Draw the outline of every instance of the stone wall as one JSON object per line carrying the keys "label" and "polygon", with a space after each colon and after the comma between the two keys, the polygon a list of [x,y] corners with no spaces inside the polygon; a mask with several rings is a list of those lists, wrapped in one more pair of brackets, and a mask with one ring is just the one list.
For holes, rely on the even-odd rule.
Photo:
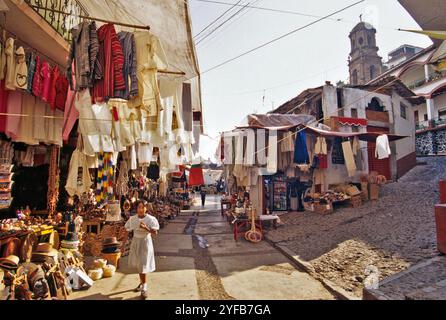
{"label": "stone wall", "polygon": [[419,156],[425,155],[429,155],[446,154],[446,128],[441,128],[443,129],[439,129],[428,131],[420,132],[416,134],[416,154]]}

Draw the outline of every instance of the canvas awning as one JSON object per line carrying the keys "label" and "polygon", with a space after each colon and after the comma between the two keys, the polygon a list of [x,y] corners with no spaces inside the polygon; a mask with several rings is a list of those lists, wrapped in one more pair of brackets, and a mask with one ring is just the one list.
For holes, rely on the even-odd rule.
{"label": "canvas awning", "polygon": [[247,116],[241,124],[236,129],[247,129],[249,128],[254,129],[281,130],[288,130],[296,127],[301,125],[305,125],[316,121],[315,117],[310,115],[300,114],[253,114]]}
{"label": "canvas awning", "polygon": [[[420,26],[424,30],[446,30],[446,21],[444,18],[444,12],[446,12],[446,1],[442,0],[398,0],[399,2],[413,18]],[[435,37],[430,37],[437,46],[442,41]]]}
{"label": "canvas awning", "polygon": [[390,134],[383,132],[369,132],[365,133],[353,132],[350,133],[342,132],[329,131],[317,128],[306,126],[307,132],[311,134],[315,134],[321,136],[329,138],[330,137],[347,138],[354,137],[358,137],[359,140],[364,141],[375,142],[378,136],[386,134],[391,142],[407,138],[409,137],[400,135]]}

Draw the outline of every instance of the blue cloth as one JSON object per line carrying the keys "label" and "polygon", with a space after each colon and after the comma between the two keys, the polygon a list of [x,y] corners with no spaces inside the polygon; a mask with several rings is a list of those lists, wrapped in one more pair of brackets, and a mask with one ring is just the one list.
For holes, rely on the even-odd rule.
{"label": "blue cloth", "polygon": [[299,164],[309,164],[310,162],[309,157],[306,140],[306,134],[305,130],[301,130],[296,136],[295,146],[294,159],[294,163]]}

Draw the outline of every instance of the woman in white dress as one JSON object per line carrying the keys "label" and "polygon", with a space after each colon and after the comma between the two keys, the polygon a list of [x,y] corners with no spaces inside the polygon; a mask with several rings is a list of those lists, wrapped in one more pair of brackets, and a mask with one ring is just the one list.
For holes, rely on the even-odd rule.
{"label": "woman in white dress", "polygon": [[155,271],[155,261],[154,250],[151,236],[157,234],[160,227],[156,218],[147,214],[145,201],[140,200],[137,204],[137,214],[133,216],[126,222],[125,227],[128,232],[133,231],[133,237],[130,250],[129,259],[129,266],[137,270],[140,278],[140,285],[135,289],[135,293],[140,291],[143,298],[147,298],[147,287],[146,274],[151,273]]}

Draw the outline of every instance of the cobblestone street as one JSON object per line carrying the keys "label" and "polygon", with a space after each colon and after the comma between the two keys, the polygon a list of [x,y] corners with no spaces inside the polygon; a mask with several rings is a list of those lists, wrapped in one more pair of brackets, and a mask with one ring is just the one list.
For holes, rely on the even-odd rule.
{"label": "cobblestone street", "polygon": [[420,164],[397,182],[383,186],[379,201],[365,203],[361,208],[339,208],[331,215],[318,215],[310,213],[291,213],[283,216],[284,226],[268,233],[268,237],[272,242],[284,246],[292,251],[303,260],[309,262],[319,274],[357,297],[362,297],[363,282],[366,276],[364,272],[367,266],[376,266],[380,271],[380,280],[399,272],[418,262],[438,255],[436,244],[434,206],[438,201],[438,181],[446,176],[446,158],[442,157],[417,159]]}

